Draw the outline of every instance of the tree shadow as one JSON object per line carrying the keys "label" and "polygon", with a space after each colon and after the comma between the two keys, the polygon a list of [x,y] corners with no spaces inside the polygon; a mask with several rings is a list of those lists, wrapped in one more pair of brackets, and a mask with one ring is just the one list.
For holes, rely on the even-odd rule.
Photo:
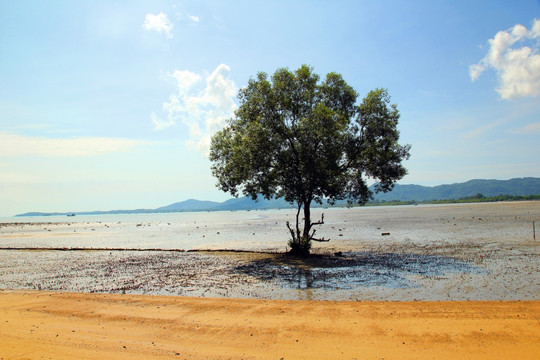
{"label": "tree shadow", "polygon": [[342,256],[314,255],[304,258],[296,257],[286,254],[275,254],[267,258],[253,260],[246,264],[240,265],[234,268],[235,272],[255,277],[262,281],[274,282],[285,288],[302,289],[327,289],[331,290],[350,289],[358,287],[373,287],[378,286],[390,288],[407,288],[419,286],[409,278],[415,275],[442,279],[446,276],[458,273],[482,273],[483,269],[461,260],[449,257],[419,254],[357,252]]}

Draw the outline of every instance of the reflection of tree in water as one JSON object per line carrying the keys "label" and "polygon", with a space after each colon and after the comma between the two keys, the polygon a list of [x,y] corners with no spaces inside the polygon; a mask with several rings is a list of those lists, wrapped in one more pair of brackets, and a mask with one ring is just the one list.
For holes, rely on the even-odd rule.
{"label": "reflection of tree in water", "polygon": [[291,277],[294,279],[296,284],[296,288],[301,289],[309,289],[314,288],[314,278],[313,271],[309,269],[297,268],[292,271],[296,270],[296,273]]}
{"label": "reflection of tree in water", "polygon": [[439,277],[454,273],[479,273],[481,270],[467,262],[449,257],[431,255],[415,254],[375,253],[366,252],[350,254],[346,257],[320,256],[312,256],[305,259],[292,257],[287,255],[277,255],[267,258],[254,260],[244,265],[237,266],[234,271],[252,276],[264,281],[273,281],[284,287],[300,289],[348,289],[361,286],[366,287],[379,286],[393,288],[416,287],[415,283],[407,278],[412,275],[419,275],[429,277]]}

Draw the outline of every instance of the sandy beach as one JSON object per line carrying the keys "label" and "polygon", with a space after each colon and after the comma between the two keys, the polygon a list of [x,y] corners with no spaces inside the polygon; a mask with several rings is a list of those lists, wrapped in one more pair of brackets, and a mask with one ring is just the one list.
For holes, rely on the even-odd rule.
{"label": "sandy beach", "polygon": [[1,291],[0,296],[0,359],[146,359],[150,358],[191,359],[488,359],[537,359],[540,352],[540,302],[331,302],[190,298],[182,297],[13,291]]}

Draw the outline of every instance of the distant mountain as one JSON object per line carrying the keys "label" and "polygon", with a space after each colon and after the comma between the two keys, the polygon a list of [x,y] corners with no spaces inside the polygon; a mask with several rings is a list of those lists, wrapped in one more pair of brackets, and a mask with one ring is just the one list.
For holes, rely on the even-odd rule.
{"label": "distant mountain", "polygon": [[443,200],[458,199],[470,196],[474,196],[480,193],[486,197],[502,195],[523,196],[540,194],[540,178],[516,178],[508,180],[472,180],[462,183],[435,186],[431,187],[416,185],[404,185],[396,184],[393,190],[387,193],[380,193],[376,194],[374,199],[380,201],[382,200],[387,201],[397,200],[404,201],[420,201]]}
{"label": "distant mountain", "polygon": [[210,201],[203,201],[192,199],[190,199],[185,201],[174,203],[167,206],[161,207],[154,210],[156,212],[169,212],[190,211],[203,211],[214,210],[218,208],[222,203]]}
{"label": "distant mountain", "polygon": [[272,209],[289,208],[293,206],[286,202],[283,198],[277,199],[273,199],[267,200],[260,196],[256,201],[248,197],[241,197],[239,198],[233,198],[221,203],[220,208],[222,210],[253,210]]}
{"label": "distant mountain", "polygon": [[[502,195],[523,196],[540,194],[540,178],[530,178],[517,178],[509,180],[471,180],[464,183],[441,185],[432,187],[416,185],[404,185],[396,184],[392,192],[375,194],[374,201],[423,201],[459,199],[480,194],[486,197]],[[203,211],[238,210],[255,210],[283,208],[289,208],[294,207],[282,199],[272,199],[268,200],[261,198],[255,201],[247,197],[242,197],[231,199],[223,202],[203,201],[192,199],[153,209],[121,210],[82,212],[50,213],[31,212],[15,216],[42,216],[90,215],[145,213],[182,212]],[[338,202],[337,206],[346,204],[343,202]]]}
{"label": "distant mountain", "polygon": [[248,197],[233,198],[222,202],[202,201],[191,199],[155,209],[154,212],[173,212],[196,211],[208,211],[231,210],[255,210],[277,208],[287,208],[291,206],[283,199],[275,199],[267,200],[261,197],[260,197],[255,201]]}

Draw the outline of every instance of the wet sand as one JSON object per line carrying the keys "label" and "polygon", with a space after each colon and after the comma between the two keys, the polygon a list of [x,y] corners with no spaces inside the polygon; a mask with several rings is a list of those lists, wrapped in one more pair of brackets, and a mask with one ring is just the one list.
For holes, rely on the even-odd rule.
{"label": "wet sand", "polygon": [[[3,224],[0,230],[0,246],[21,242],[24,246],[18,250],[0,250],[0,289],[28,289],[61,291],[246,298],[300,300],[405,301],[540,300],[540,241],[532,238],[532,221],[540,218],[540,202],[500,203],[353,209],[335,209],[326,216],[328,222],[320,229],[338,236],[329,243],[315,244],[314,256],[308,259],[298,259],[287,256],[272,241],[253,244],[249,239],[232,248],[247,252],[190,252],[153,250],[149,248],[108,250],[100,249],[69,251],[38,248],[25,237],[50,237],[47,244],[52,245],[59,239],[66,242],[63,227],[96,227],[96,240],[116,225],[127,227],[127,224],[82,223],[67,225],[42,224]],[[283,228],[284,211],[252,213],[249,225],[234,223],[229,227],[238,229],[238,236],[252,236],[252,231],[272,233],[272,228]],[[220,221],[205,224],[199,219],[188,231],[214,238],[197,248],[228,247],[218,241],[229,228]],[[144,226],[133,224],[129,234],[141,231],[149,238],[160,232],[160,224]],[[232,220],[236,215],[245,220],[248,214],[226,214]],[[203,213],[200,218],[209,220],[210,214]],[[280,248],[286,243],[286,237],[281,237]],[[178,229],[186,224],[170,224]],[[224,226],[226,230],[218,231],[218,226]]]}
{"label": "wet sand", "polygon": [[402,245],[381,245],[367,248],[362,252],[345,253],[341,256],[321,255],[300,259],[281,254],[263,253],[207,252],[187,253],[150,251],[0,251],[0,288],[64,291],[192,296],[303,300],[398,301],[503,300],[540,300],[539,256],[537,245],[526,244],[492,248],[491,244],[476,244],[458,243],[426,246]]}
{"label": "wet sand", "polygon": [[332,302],[220,299],[128,295],[6,291],[0,291],[0,359],[149,359],[433,359],[537,359],[540,352],[540,302]]}
{"label": "wet sand", "polygon": [[[62,217],[18,218],[0,222],[0,247],[21,247],[28,248],[43,247],[173,249],[189,250],[194,249],[233,249],[283,252],[290,235],[285,225],[286,221],[295,221],[295,210],[269,210],[265,211],[213,212],[104,216],[77,216],[73,218]],[[372,207],[312,209],[312,219],[317,220],[325,213],[325,225],[317,228],[317,236],[331,239],[330,243],[315,243],[315,249],[322,250],[354,251],[362,249],[365,243],[405,243],[428,244],[440,242],[486,241],[505,242],[532,240],[532,221],[540,222],[540,201],[526,202]],[[382,233],[391,233],[387,236],[381,236]]]}

